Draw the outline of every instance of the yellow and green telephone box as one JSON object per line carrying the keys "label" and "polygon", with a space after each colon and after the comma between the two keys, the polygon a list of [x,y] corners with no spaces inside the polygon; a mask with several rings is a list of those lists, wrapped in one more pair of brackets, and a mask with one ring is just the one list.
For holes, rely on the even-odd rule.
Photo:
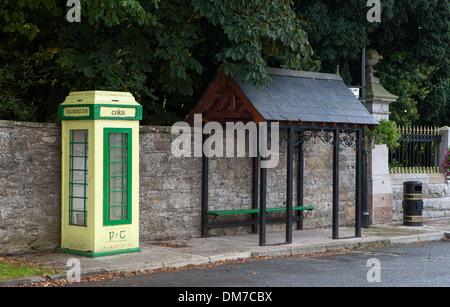
{"label": "yellow and green telephone box", "polygon": [[59,107],[59,115],[62,127],[62,209],[61,250],[72,253],[93,257],[122,253],[139,252],[139,122],[142,118],[142,108],[129,92],[87,91],[85,92],[72,92]]}

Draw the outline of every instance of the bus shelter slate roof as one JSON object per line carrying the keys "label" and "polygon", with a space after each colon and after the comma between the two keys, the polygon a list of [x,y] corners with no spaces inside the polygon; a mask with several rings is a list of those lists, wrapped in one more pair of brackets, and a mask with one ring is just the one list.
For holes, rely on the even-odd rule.
{"label": "bus shelter slate roof", "polygon": [[256,89],[250,82],[244,82],[241,77],[235,75],[234,79],[244,94],[263,118],[269,121],[287,121],[317,123],[352,124],[373,126],[378,125],[378,121],[374,118],[338,75],[270,68],[267,75],[272,79],[272,83]]}

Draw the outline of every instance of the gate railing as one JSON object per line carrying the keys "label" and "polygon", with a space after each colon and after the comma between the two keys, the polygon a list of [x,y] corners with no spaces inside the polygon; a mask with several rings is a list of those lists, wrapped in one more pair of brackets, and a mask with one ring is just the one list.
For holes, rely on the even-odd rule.
{"label": "gate railing", "polygon": [[399,132],[402,136],[398,141],[400,145],[394,150],[389,150],[389,173],[436,173],[440,171],[439,166],[439,146],[442,141],[442,137],[437,127],[417,127],[405,126],[403,127],[399,127]]}

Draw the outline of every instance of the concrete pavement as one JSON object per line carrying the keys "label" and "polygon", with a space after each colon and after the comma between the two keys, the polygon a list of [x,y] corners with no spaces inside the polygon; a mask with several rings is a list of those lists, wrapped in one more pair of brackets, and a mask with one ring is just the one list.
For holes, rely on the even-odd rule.
{"label": "concrete pavement", "polygon": [[[445,238],[450,238],[450,218],[426,219],[423,226],[418,227],[403,226],[401,222],[375,225],[362,229],[362,237],[354,238],[354,227],[339,227],[339,235],[341,239],[331,239],[332,228],[325,228],[293,231],[293,244],[283,244],[285,237],[285,231],[267,233],[267,246],[258,246],[258,234],[231,235],[202,238],[193,238],[181,240],[174,240],[141,242],[141,252],[94,258],[85,257],[59,252],[50,252],[21,255],[20,257],[66,272],[71,269],[73,265],[67,266],[69,258],[77,258],[80,262],[81,275],[112,272],[150,270],[167,267],[179,267],[190,265],[206,264],[218,261],[252,258],[259,256],[275,256],[317,253],[347,249],[352,249],[374,245],[381,245],[441,240]],[[45,281],[43,277],[34,277],[12,280],[0,280],[0,286],[13,286]],[[50,275],[46,278],[53,279],[66,278],[66,273]]]}

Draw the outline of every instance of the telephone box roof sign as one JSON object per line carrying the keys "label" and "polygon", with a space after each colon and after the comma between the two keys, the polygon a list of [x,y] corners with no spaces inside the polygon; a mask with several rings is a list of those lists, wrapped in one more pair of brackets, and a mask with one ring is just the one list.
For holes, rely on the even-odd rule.
{"label": "telephone box roof sign", "polygon": [[256,88],[250,82],[245,82],[236,73],[234,77],[228,76],[222,71],[218,74],[198,104],[188,117],[188,122],[192,123],[193,114],[202,114],[205,121],[247,121],[252,120],[256,122],[267,121],[295,122],[299,125],[311,126],[317,124],[321,126],[327,125],[333,127],[337,125],[345,127],[367,126],[372,129],[379,123],[361,103],[344,82],[340,76],[332,74],[298,71],[284,69],[270,68],[267,75],[272,79],[272,83]]}
{"label": "telephone box roof sign", "polygon": [[96,119],[137,120],[142,120],[142,106],[138,104],[131,93],[127,92],[93,91],[83,91],[79,92],[71,92],[63,103],[59,107],[59,120],[73,120]]}

